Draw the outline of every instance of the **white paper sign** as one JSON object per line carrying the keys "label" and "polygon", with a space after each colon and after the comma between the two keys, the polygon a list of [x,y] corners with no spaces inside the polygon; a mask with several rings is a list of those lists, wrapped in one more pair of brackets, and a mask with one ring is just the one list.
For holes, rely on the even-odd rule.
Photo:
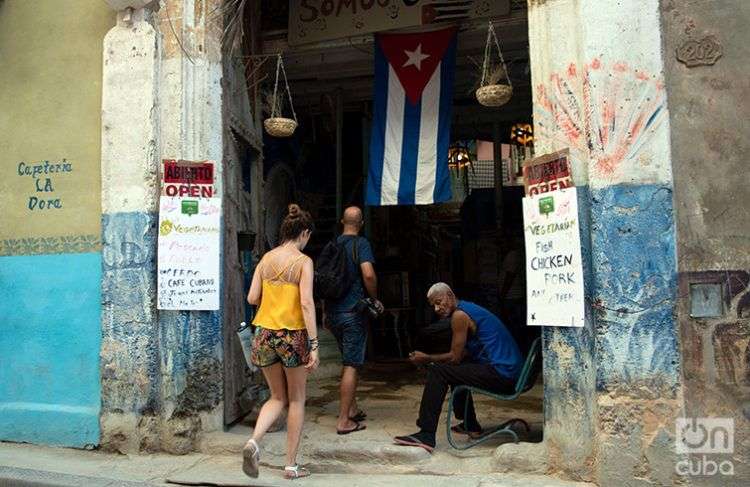
{"label": "white paper sign", "polygon": [[577,191],[575,187],[527,197],[523,198],[526,258],[527,298],[528,307],[527,324],[531,326],[555,326],[582,327],[584,323],[584,288],[580,240],[580,229],[577,202]]}
{"label": "white paper sign", "polygon": [[158,309],[171,310],[218,310],[220,306],[220,256],[221,198],[185,198],[161,196],[160,201],[158,250]]}

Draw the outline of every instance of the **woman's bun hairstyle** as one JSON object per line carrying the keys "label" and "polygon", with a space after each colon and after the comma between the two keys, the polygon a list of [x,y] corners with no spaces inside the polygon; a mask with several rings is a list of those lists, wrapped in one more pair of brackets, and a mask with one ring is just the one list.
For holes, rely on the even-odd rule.
{"label": "woman's bun hairstyle", "polygon": [[299,205],[293,203],[288,205],[287,214],[281,225],[279,235],[281,243],[297,239],[304,231],[314,231],[314,223],[309,212],[302,210]]}

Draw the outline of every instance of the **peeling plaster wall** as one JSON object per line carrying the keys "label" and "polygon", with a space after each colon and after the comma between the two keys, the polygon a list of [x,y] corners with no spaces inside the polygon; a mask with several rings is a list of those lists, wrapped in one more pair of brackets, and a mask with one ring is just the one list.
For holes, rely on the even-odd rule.
{"label": "peeling plaster wall", "polygon": [[[574,478],[592,478],[595,453],[593,440],[596,435],[596,405],[593,399],[596,379],[595,352],[595,332],[591,307],[586,307],[585,326],[581,328],[543,327],[544,381],[544,436],[550,458],[551,468]],[[589,211],[591,197],[587,185],[578,187],[578,199],[581,234],[581,250],[583,258],[584,290],[587,296],[591,294],[593,282],[591,263],[591,225]]]}
{"label": "peeling plaster wall", "polygon": [[103,304],[101,361],[102,381],[102,444],[106,449],[122,451],[159,450],[161,445],[159,424],[162,410],[160,361],[162,352],[155,299],[156,293],[156,247],[158,216],[159,119],[158,112],[161,36],[154,27],[152,13],[139,9],[128,24],[119,16],[117,25],[107,34],[104,44],[104,76],[102,110],[102,210],[103,271],[102,288]]}
{"label": "peeling plaster wall", "polygon": [[[730,481],[750,480],[750,221],[747,156],[750,152],[747,124],[750,119],[750,82],[747,71],[750,48],[746,34],[750,19],[750,3],[744,0],[709,1],[705,0],[661,0],[667,86],[670,102],[670,123],[673,128],[674,181],[680,277],[678,316],[682,336],[685,389],[685,415],[689,417],[733,417],[735,427],[734,456],[713,455],[712,459],[732,458],[735,474],[733,479],[717,476],[694,480],[696,485],[728,485]],[[691,318],[690,285],[696,283],[713,283],[721,285],[723,312],[714,318]]]}
{"label": "peeling plaster wall", "polygon": [[162,159],[215,160],[216,194],[222,193],[222,115],[221,58],[218,48],[221,23],[217,21],[218,1],[167,0],[161,2],[159,11],[137,10],[129,21],[121,13],[116,27],[109,32],[105,41],[102,155],[102,173],[104,277],[102,283],[104,310],[101,362],[103,381],[102,444],[108,449],[126,452],[163,450],[179,454],[193,451],[201,433],[218,429],[222,424],[223,388],[222,311],[208,312],[161,311],[156,309],[156,253],[159,189],[159,170]]}
{"label": "peeling plaster wall", "polygon": [[[161,158],[215,161],[215,187],[217,197],[223,194],[223,168],[222,71],[220,46],[221,30],[221,0],[171,0],[163,2],[157,18],[163,41],[160,94],[160,144]],[[162,383],[163,413],[168,425],[165,449],[178,452],[191,450],[200,432],[220,429],[223,424],[223,349],[222,310],[197,312],[159,311],[159,325],[162,350]]]}
{"label": "peeling plaster wall", "polygon": [[658,0],[603,2],[591,0],[529,0],[530,49],[534,100],[535,141],[539,154],[570,147],[575,182],[581,194],[580,219],[589,223],[582,238],[587,277],[587,323],[583,329],[545,329],[545,441],[548,445],[550,470],[573,478],[597,481],[602,485],[668,485],[674,481],[673,423],[681,405],[679,340],[674,316],[677,278],[669,120],[661,47]]}

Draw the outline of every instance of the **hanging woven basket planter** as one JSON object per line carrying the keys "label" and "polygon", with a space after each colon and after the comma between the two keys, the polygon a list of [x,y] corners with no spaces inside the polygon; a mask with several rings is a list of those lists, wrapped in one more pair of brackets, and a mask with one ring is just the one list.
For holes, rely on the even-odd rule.
{"label": "hanging woven basket planter", "polygon": [[483,86],[476,90],[475,95],[481,105],[489,107],[499,107],[504,105],[512,98],[513,89],[511,85],[499,84],[493,84],[489,85]]}
{"label": "hanging woven basket planter", "polygon": [[298,124],[295,120],[289,118],[279,117],[265,119],[263,123],[266,130],[271,136],[284,138],[292,136]]}
{"label": "hanging woven basket planter", "polygon": [[[271,102],[272,103],[271,116],[263,121],[263,125],[269,135],[280,138],[289,137],[293,135],[298,125],[296,114],[294,110],[292,99],[285,71],[281,54],[278,54],[276,70],[276,76],[273,94]],[[279,106],[277,95],[278,91],[279,74],[283,75],[285,86],[291,109],[294,119],[290,118],[282,117],[280,106],[278,116],[277,115],[277,106]]]}
{"label": "hanging woven basket planter", "polygon": [[[482,69],[482,77],[480,83],[480,87],[476,90],[475,95],[479,103],[484,106],[491,107],[499,107],[505,105],[511,99],[513,92],[513,87],[509,77],[507,67],[504,60],[498,39],[491,20],[488,27],[488,33],[485,47],[484,58]],[[494,79],[499,77],[496,73],[488,74],[490,62],[492,41],[494,41],[502,67],[501,74],[504,75],[506,83],[499,83],[500,80]]]}

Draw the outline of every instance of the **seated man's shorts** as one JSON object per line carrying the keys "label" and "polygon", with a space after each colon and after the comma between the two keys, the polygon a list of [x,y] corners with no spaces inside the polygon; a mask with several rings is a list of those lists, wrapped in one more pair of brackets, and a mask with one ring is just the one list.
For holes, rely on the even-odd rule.
{"label": "seated man's shorts", "polygon": [[267,367],[280,361],[284,367],[292,368],[307,364],[309,358],[309,347],[307,331],[305,329],[299,330],[290,330],[286,329],[274,330],[258,327],[253,338],[251,358],[252,363],[258,367]]}
{"label": "seated man's shorts", "polygon": [[330,318],[329,328],[336,339],[339,349],[342,355],[342,362],[344,366],[361,367],[364,363],[367,340],[367,328],[361,313],[341,313],[335,314]]}

